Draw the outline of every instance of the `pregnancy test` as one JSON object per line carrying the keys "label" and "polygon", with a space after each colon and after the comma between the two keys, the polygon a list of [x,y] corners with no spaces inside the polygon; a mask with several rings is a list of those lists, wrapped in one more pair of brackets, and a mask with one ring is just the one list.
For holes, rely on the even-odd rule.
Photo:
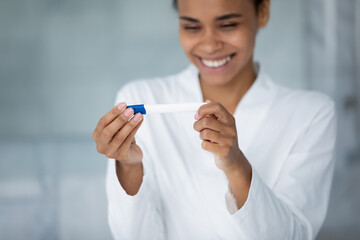
{"label": "pregnancy test", "polygon": [[195,112],[203,105],[207,103],[203,102],[201,103],[192,103],[172,104],[159,104],[149,105],[145,104],[131,105],[127,106],[127,108],[131,108],[134,110],[134,114],[139,113],[143,114],[164,113],[186,112]]}

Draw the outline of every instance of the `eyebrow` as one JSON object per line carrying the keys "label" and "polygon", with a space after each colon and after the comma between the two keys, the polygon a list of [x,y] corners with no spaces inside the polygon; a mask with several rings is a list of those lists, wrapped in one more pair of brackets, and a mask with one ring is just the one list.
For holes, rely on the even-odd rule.
{"label": "eyebrow", "polygon": [[[228,14],[220,16],[215,18],[216,21],[225,20],[233,18],[239,18],[243,16],[244,15],[232,13],[230,14]],[[198,20],[197,19],[185,16],[180,16],[179,18],[183,20],[190,21],[190,22],[194,22],[198,23],[200,21]]]}
{"label": "eyebrow", "polygon": [[216,17],[216,21],[223,20],[225,20],[233,18],[239,18],[243,16],[244,15],[232,13],[231,14],[227,14],[222,16]]}

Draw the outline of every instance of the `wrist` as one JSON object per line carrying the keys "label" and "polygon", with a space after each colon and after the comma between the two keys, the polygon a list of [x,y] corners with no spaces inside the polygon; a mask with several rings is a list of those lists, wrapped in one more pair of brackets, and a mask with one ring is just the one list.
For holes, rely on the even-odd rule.
{"label": "wrist", "polygon": [[141,168],[142,168],[142,164],[141,162],[135,163],[127,163],[121,162],[117,160],[116,161],[116,168],[121,172],[127,174],[130,172],[135,171],[133,170],[137,170]]}
{"label": "wrist", "polygon": [[224,172],[226,176],[229,181],[229,185],[234,189],[235,188],[247,189],[250,185],[252,176],[252,169],[251,165],[245,157],[243,157],[235,164],[231,167],[225,170],[224,171]]}
{"label": "wrist", "polygon": [[225,168],[223,170],[226,176],[227,175],[247,175],[247,174],[251,168],[250,164],[242,152],[239,149],[239,151],[232,159],[234,160],[228,161],[232,163],[230,164]]}
{"label": "wrist", "polygon": [[[237,179],[241,178],[244,179],[248,178],[249,174],[249,169],[239,164],[228,169],[224,170],[224,172],[228,179],[236,178]],[[250,168],[251,170],[251,167]]]}
{"label": "wrist", "polygon": [[238,208],[241,208],[245,203],[248,197],[249,192],[251,183],[252,175],[252,169],[250,163],[246,161],[247,163],[243,164],[243,166],[236,167],[232,169],[225,172],[225,174],[228,180],[229,184],[229,189],[236,200],[236,204]]}

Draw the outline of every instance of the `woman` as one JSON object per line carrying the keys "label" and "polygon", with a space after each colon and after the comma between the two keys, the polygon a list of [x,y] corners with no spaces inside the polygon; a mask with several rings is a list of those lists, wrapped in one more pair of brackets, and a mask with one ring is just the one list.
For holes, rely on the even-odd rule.
{"label": "woman", "polygon": [[[314,239],[325,219],[333,170],[333,153],[335,137],[334,104],[330,99],[319,93],[292,90],[276,85],[253,61],[253,56],[257,31],[266,26],[269,18],[270,0],[179,0],[174,2],[179,14],[179,34],[181,44],[192,65],[181,73],[167,77],[129,83],[119,91],[115,107],[100,119],[93,135],[98,151],[109,158],[107,189],[109,204],[109,222],[115,239]],[[145,120],[140,113],[135,114],[131,108],[126,109],[126,103],[144,103],[148,104],[198,102],[206,100],[208,103],[200,107],[195,116],[187,113],[152,115]]]}

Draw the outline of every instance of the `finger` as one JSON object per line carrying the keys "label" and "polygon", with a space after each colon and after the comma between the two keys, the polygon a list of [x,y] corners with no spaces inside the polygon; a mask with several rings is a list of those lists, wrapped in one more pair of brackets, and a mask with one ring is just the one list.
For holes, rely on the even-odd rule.
{"label": "finger", "polygon": [[219,144],[210,142],[211,141],[204,141],[202,142],[201,147],[205,150],[210,152],[216,155],[217,155],[218,151],[219,153],[220,148],[221,148]]}
{"label": "finger", "polygon": [[95,135],[98,134],[98,135],[102,132],[104,128],[110,124],[113,120],[123,112],[124,112],[126,108],[126,104],[125,102],[121,102],[113,108],[106,114],[100,119],[95,129],[94,133]]}
{"label": "finger", "polygon": [[144,118],[142,118],[135,128],[132,130],[121,146],[119,146],[116,153],[117,155],[119,154],[126,149],[130,149],[131,144],[133,144],[137,141],[135,141],[135,136],[138,130],[141,126],[144,120]]}
{"label": "finger", "polygon": [[216,143],[214,143],[207,141],[203,141],[201,145],[202,148],[207,151],[210,152],[219,157],[225,157],[229,156],[231,148],[227,147],[225,147]]}
{"label": "finger", "polygon": [[132,131],[140,122],[142,118],[142,117],[141,113],[138,113],[129,121],[115,134],[113,138],[109,144],[109,148],[114,150],[112,151],[115,152],[116,152],[120,146],[121,146]]}
{"label": "finger", "polygon": [[225,137],[225,136],[218,132],[214,131],[210,129],[205,129],[200,132],[200,139],[204,140],[205,141],[209,141],[213,143],[216,143],[222,145],[230,143],[231,145],[231,139]]}
{"label": "finger", "polygon": [[141,126],[144,120],[144,118],[142,117],[138,125],[133,129],[125,140],[122,145],[125,148],[129,148],[131,144],[132,144],[136,142],[135,140],[135,136],[138,130]]}
{"label": "finger", "polygon": [[225,127],[223,123],[218,120],[211,117],[204,117],[194,123],[193,128],[197,131],[199,132],[205,129],[210,129],[219,132],[223,131],[224,127]]}
{"label": "finger", "polygon": [[226,123],[230,123],[232,118],[233,118],[231,114],[219,103],[214,103],[210,102],[210,103],[205,104],[200,107],[195,116],[195,119],[198,120],[202,118],[207,115],[215,115],[217,119],[221,121]]}
{"label": "finger", "polygon": [[103,130],[101,134],[101,141],[106,144],[110,143],[113,138],[118,131],[126,124],[127,124],[129,120],[133,115],[134,112],[132,108],[128,108],[122,113],[112,122],[106,127]]}

